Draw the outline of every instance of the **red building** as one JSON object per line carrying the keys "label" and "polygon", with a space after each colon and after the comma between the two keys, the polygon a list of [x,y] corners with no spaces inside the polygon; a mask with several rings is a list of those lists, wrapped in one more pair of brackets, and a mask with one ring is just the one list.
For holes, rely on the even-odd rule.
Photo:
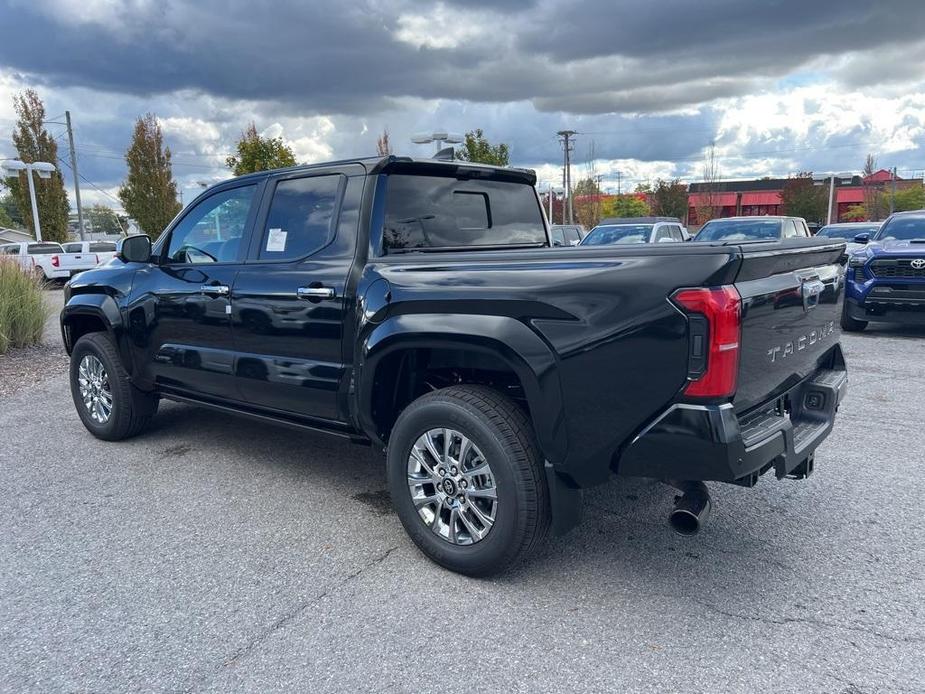
{"label": "red building", "polygon": [[[759,216],[785,214],[781,206],[781,192],[788,179],[760,179],[740,181],[723,181],[712,184],[692,183],[689,187],[688,226],[698,226],[697,210],[712,205],[715,210],[713,217],[750,216]],[[893,184],[891,171],[881,170],[867,177],[854,176],[849,179],[836,179],[835,198],[832,214],[833,221],[843,221],[850,207],[865,203],[865,193],[873,189],[884,189]],[[897,177],[896,184],[898,188],[922,184],[917,180],[902,179]]]}

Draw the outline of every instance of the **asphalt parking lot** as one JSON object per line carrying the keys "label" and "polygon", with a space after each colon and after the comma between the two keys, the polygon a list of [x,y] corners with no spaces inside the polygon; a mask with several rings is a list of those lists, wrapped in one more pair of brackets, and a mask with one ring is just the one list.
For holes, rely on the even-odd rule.
{"label": "asphalt parking lot", "polygon": [[11,691],[277,691],[464,691],[925,692],[925,480],[925,332],[891,328],[843,337],[850,368],[850,391],[832,435],[817,454],[817,471],[807,482],[764,480],[751,490],[713,484],[715,511],[703,533],[693,539],[675,536],[665,523],[673,493],[655,482],[616,481],[589,494],[584,524],[570,535],[553,541],[537,559],[496,580],[473,580],[449,573],[428,562],[406,538],[386,499],[382,457],[372,451],[323,436],[274,428],[166,402],[151,431],[127,443],[107,444],[91,438],[75,415],[63,371],[0,399],[0,689]]}

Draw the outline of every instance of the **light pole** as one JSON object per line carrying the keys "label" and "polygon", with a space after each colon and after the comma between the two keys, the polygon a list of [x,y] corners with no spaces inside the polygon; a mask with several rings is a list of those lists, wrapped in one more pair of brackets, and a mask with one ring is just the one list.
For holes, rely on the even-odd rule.
{"label": "light pole", "polygon": [[56,169],[53,164],[46,162],[41,162],[27,163],[20,160],[7,160],[0,163],[0,168],[12,173],[13,172],[25,171],[27,175],[33,218],[36,241],[42,242],[39,215],[35,191],[34,182],[32,175],[34,170],[40,177],[47,180]]}
{"label": "light pole", "polygon": [[826,179],[829,179],[829,192],[827,213],[826,224],[831,224],[834,200],[834,196],[835,182],[836,178],[840,179],[850,179],[853,174],[849,172],[843,172],[839,173],[834,173],[819,177],[814,177],[814,182],[824,183]]}
{"label": "light pole", "polygon": [[412,143],[417,144],[427,144],[432,142],[436,142],[436,147],[435,152],[439,152],[444,142],[448,144],[457,144],[463,142],[463,137],[457,134],[449,133],[445,131],[436,131],[432,133],[416,135],[411,138]]}

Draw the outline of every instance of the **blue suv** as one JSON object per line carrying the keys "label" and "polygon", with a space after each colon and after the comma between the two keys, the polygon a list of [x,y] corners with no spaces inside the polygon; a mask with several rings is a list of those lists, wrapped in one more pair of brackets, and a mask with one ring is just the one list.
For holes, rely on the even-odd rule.
{"label": "blue suv", "polygon": [[850,254],[846,284],[846,295],[841,322],[845,331],[861,331],[871,322],[889,322],[925,325],[925,210],[892,214],[875,234],[858,233],[854,241],[866,245]]}

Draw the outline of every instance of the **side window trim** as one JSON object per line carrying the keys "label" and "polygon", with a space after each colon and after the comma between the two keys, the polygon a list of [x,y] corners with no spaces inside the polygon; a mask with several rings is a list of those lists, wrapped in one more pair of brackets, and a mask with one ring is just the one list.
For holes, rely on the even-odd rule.
{"label": "side window trim", "polygon": [[236,189],[254,185],[255,189],[251,206],[246,220],[239,247],[238,256],[235,260],[209,263],[208,267],[233,265],[242,263],[245,256],[242,250],[247,248],[250,242],[259,205],[257,204],[262,198],[266,184],[266,178],[256,181],[241,181],[239,185],[224,186],[197,198],[176,217],[165,232],[155,242],[152,257],[157,257],[159,265],[169,265],[173,267],[201,267],[203,264],[189,263],[167,262],[166,255],[174,230],[181,224],[192,211],[211,197]]}
{"label": "side window trim", "polygon": [[[350,174],[340,169],[318,171],[289,173],[267,178],[257,216],[253,221],[251,237],[247,247],[247,252],[242,262],[246,264],[286,264],[299,263],[322,252],[333,244],[337,236],[341,212],[347,185]],[[326,244],[303,256],[296,258],[269,258],[261,259],[259,255],[270,210],[277,186],[284,181],[309,178],[324,177],[325,176],[340,176],[335,202],[335,207],[331,222],[331,234]]]}

